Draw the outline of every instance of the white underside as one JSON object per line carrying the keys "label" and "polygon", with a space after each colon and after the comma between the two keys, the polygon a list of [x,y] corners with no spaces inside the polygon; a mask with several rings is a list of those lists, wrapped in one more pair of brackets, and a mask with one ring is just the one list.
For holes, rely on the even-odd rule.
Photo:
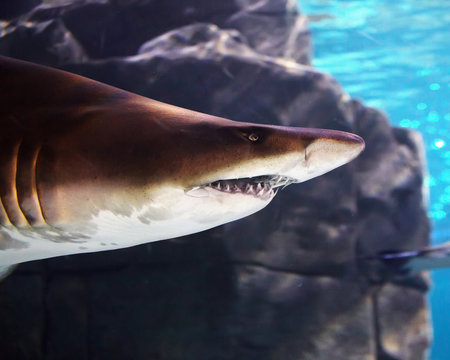
{"label": "white underside", "polygon": [[[251,195],[237,194],[226,194],[213,190],[209,190],[210,196],[194,197],[178,192],[177,196],[172,196],[164,202],[157,202],[134,211],[130,216],[119,215],[107,210],[103,210],[90,220],[89,226],[92,230],[84,233],[89,237],[69,240],[57,239],[57,233],[46,232],[49,236],[45,236],[42,232],[23,231],[13,228],[0,227],[0,266],[10,265],[28,261],[66,255],[93,252],[123,248],[160,240],[173,238],[202,231],[249,215],[265,207],[271,199],[262,200]],[[51,240],[50,235],[55,235]]]}

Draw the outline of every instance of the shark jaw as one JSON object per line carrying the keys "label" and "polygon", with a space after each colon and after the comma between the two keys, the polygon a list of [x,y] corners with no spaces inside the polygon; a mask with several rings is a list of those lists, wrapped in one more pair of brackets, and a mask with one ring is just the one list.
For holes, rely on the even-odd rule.
{"label": "shark jaw", "polygon": [[234,194],[242,194],[252,196],[263,200],[272,200],[276,194],[279,187],[283,186],[283,188],[288,185],[297,181],[289,177],[277,175],[272,175],[270,176],[261,176],[237,179],[218,180],[211,183],[195,187],[186,192],[187,196],[200,197],[208,197],[214,191],[221,193]]}

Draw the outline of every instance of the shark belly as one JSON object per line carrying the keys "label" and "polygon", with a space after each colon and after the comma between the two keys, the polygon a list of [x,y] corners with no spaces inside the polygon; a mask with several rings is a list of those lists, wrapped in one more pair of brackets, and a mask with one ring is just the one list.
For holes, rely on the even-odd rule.
{"label": "shark belly", "polygon": [[[185,197],[180,195],[184,192],[179,191],[180,197],[171,198],[172,207],[170,211],[160,203],[156,205],[150,204],[134,210],[126,215],[107,210],[101,210],[86,223],[74,225],[53,227],[49,226],[24,227],[0,226],[0,266],[6,266],[29,261],[67,255],[119,249],[156,241],[174,238],[203,231],[233,221],[261,210],[269,203],[271,199],[248,199],[248,195],[235,195],[235,200],[232,204],[218,212],[214,211],[216,203],[221,203],[220,192],[212,191],[208,196],[200,197]],[[238,205],[242,211],[237,215],[235,210]],[[205,202],[210,203],[210,207],[204,206]]]}

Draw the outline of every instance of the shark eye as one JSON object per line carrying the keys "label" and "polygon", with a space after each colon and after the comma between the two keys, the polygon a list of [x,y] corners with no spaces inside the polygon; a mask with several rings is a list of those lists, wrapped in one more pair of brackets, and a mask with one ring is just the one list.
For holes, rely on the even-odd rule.
{"label": "shark eye", "polygon": [[252,142],[256,142],[260,140],[260,136],[258,134],[254,133],[250,133],[247,138]]}

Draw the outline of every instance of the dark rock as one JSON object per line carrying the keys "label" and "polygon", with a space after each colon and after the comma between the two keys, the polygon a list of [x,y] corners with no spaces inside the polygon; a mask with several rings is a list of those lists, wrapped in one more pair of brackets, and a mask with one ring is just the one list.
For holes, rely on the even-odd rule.
{"label": "dark rock", "polygon": [[67,276],[57,274],[47,279],[45,296],[46,316],[46,320],[45,359],[71,359],[78,360],[89,359],[89,334],[88,327],[91,315],[89,303],[90,299],[89,283],[81,276]]}
{"label": "dark rock", "polygon": [[15,0],[13,1],[4,1],[0,2],[0,20],[9,20],[14,18],[20,15],[25,13],[38,5],[42,3],[42,0]]}
{"label": "dark rock", "polygon": [[7,56],[40,63],[46,65],[58,66],[69,61],[83,61],[86,57],[84,51],[76,40],[59,19],[32,23],[24,22],[0,24],[0,32],[4,33],[0,38],[0,53]]}
{"label": "dark rock", "polygon": [[[331,77],[291,60],[308,61],[309,39],[301,18],[288,0],[239,0],[218,3],[198,0],[157,2],[140,0],[118,1],[100,0],[44,4],[18,20],[11,31],[0,37],[0,53],[11,54],[19,48],[19,28],[25,20],[32,22],[31,29],[51,25],[67,34],[67,53],[57,51],[50,30],[41,45],[17,55],[54,65],[161,101],[241,121],[339,129],[357,133],[366,139],[366,151],[354,162],[317,179],[284,189],[267,208],[255,215],[200,234],[118,251],[59,258],[20,266],[0,287],[0,313],[1,322],[16,330],[23,322],[30,326],[0,339],[1,348],[15,359],[65,357],[100,359],[287,359],[422,359],[430,338],[425,300],[427,278],[391,278],[386,268],[371,265],[368,258],[384,250],[423,247],[428,241],[429,228],[422,197],[423,168],[422,142],[416,133],[391,127],[382,113],[351,100]],[[29,30],[29,47],[38,44],[33,31]],[[29,289],[23,279],[40,285]],[[19,298],[26,291],[34,301]]]}
{"label": "dark rock", "polygon": [[354,103],[355,110],[357,116],[356,127],[365,138],[367,150],[357,161],[360,188],[359,205],[359,226],[361,235],[358,244],[358,251],[360,256],[374,255],[380,251],[397,250],[419,249],[428,245],[429,224],[426,220],[422,190],[424,171],[423,147],[419,133],[401,129],[392,130],[385,117],[375,110],[364,108],[360,103]]}
{"label": "dark rock", "polygon": [[[190,24],[206,22],[230,29],[237,29],[251,46],[260,53],[272,56],[287,57],[303,63],[310,63],[310,46],[305,17],[300,16],[294,3],[284,0],[232,0],[220,2],[189,0],[152,1],[144,0],[82,0],[71,3],[67,1],[55,1],[40,5],[19,20],[21,24],[59,20],[77,40],[88,55],[93,58],[134,55],[144,42],[173,29]],[[28,55],[20,58],[29,58],[35,53],[31,50]],[[270,37],[263,35],[270,33]]]}
{"label": "dark rock", "polygon": [[414,290],[391,285],[387,285],[381,291],[378,298],[378,310],[382,344],[386,353],[399,359],[423,359],[427,358],[427,351],[430,344],[429,333],[423,331],[423,324],[428,321],[429,315],[426,310],[426,299],[421,292]]}
{"label": "dark rock", "polygon": [[[250,46],[259,52],[271,56],[280,56],[284,58],[293,59],[300,63],[306,64],[310,64],[310,50],[309,32],[307,26],[307,20],[305,16],[299,16],[295,1],[283,0],[258,0],[256,1],[247,1],[248,4],[222,24],[218,24],[222,27],[237,29],[248,39]],[[271,35],[267,36],[268,28]]]}
{"label": "dark rock", "polygon": [[44,358],[43,345],[43,339],[45,335],[45,326],[46,318],[44,303],[44,280],[42,274],[38,274],[24,275],[16,274],[2,281],[0,288],[0,338],[2,359],[34,359],[38,360]]}
{"label": "dark rock", "polygon": [[[370,304],[364,284],[352,281],[344,281],[330,277],[312,277],[256,266],[236,266],[236,284],[237,294],[236,309],[237,339],[239,346],[233,359],[355,359],[372,358],[373,336],[372,336]],[[342,344],[352,343],[351,351]],[[342,299],[344,296],[346,301],[330,301],[330,299]]]}
{"label": "dark rock", "polygon": [[102,273],[90,275],[91,300],[89,305],[91,310],[91,333],[96,335],[91,340],[91,354],[92,358],[135,359],[174,359],[215,358],[218,353],[217,345],[224,346],[223,339],[229,344],[223,326],[223,319],[226,319],[230,310],[232,287],[230,267],[225,265],[220,273],[202,263],[187,265],[156,268],[150,268],[145,271],[128,270],[124,272]]}
{"label": "dark rock", "polygon": [[[133,92],[163,101],[201,111],[228,117],[237,120],[264,123],[277,123],[308,126],[326,126],[347,130],[351,129],[345,118],[343,105],[335,102],[340,95],[339,86],[328,77],[312,69],[284,59],[278,59],[261,55],[248,46],[236,31],[221,30],[212,24],[195,24],[170,32],[143,45],[138,56],[124,59],[117,58],[89,61],[78,64],[70,64],[64,68]],[[255,102],[254,106],[242,106],[247,102]],[[177,91],[173,90],[175,84]]]}

